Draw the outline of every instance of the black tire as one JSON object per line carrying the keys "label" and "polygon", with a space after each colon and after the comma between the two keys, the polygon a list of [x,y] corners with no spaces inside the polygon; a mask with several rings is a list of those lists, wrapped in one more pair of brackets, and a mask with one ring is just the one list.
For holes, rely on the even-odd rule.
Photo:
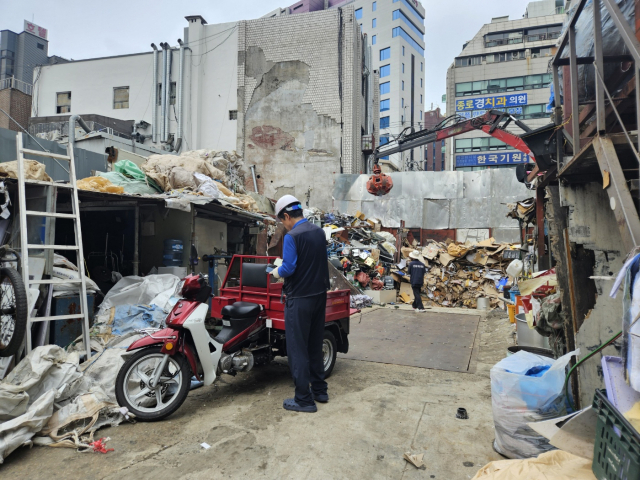
{"label": "black tire", "polygon": [[166,408],[153,412],[148,412],[142,411],[130,404],[124,391],[127,374],[132,366],[137,363],[142,357],[160,354],[161,348],[160,346],[144,348],[129,358],[121,368],[117,376],[115,388],[117,402],[120,406],[125,407],[131,412],[136,415],[136,419],[140,421],[158,421],[163,419],[175,412],[185,401],[190,389],[192,375],[189,363],[185,356],[180,353],[176,353],[170,358],[176,361],[182,374],[181,377],[182,380],[175,398]]}
{"label": "black tire", "polygon": [[[325,379],[330,376],[335,365],[337,356],[337,343],[334,334],[330,330],[325,328],[324,332],[323,341],[323,359],[325,367]],[[331,350],[328,352],[325,351],[325,348]],[[328,356],[330,358],[325,358]]]}
{"label": "black tire", "polygon": [[[7,267],[2,267],[0,270],[0,285],[7,283],[8,288],[12,289],[12,294],[5,295],[4,288],[0,288],[0,310],[4,310],[8,309],[14,311],[5,315],[0,314],[0,357],[9,357],[16,354],[23,342],[26,333],[28,314],[28,299],[22,277],[15,268]],[[8,341],[5,343],[3,339],[3,323],[6,319],[7,322],[13,322],[13,331]]]}

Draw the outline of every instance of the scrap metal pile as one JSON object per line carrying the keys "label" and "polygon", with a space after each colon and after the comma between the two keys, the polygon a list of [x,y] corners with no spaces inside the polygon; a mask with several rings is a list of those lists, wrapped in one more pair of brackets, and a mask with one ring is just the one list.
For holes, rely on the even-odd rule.
{"label": "scrap metal pile", "polygon": [[423,290],[425,305],[431,306],[476,308],[477,297],[488,298],[492,306],[496,306],[502,297],[501,293],[508,280],[505,269],[512,260],[520,257],[519,245],[498,243],[492,238],[479,242],[468,242],[464,244],[449,240],[442,242],[427,240],[423,248],[416,240],[403,239],[400,251],[396,255],[398,242],[396,235],[383,230],[379,220],[365,217],[360,211],[354,216],[320,212],[316,210],[306,210],[305,215],[311,221],[323,227],[327,238],[329,260],[342,272],[352,285],[361,290],[398,289],[398,302],[412,303],[413,295],[410,285],[407,265],[411,260],[408,255],[416,249],[421,254],[420,260],[427,266]]}

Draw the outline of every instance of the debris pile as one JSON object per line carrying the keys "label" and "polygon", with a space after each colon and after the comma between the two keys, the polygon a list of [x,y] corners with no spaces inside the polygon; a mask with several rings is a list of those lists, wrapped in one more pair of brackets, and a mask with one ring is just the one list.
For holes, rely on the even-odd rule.
{"label": "debris pile", "polygon": [[122,160],[113,164],[113,172],[98,172],[93,176],[77,181],[80,189],[107,193],[161,196],[167,199],[167,206],[176,208],[180,207],[179,203],[187,203],[191,200],[213,198],[233,205],[248,211],[258,212],[259,208],[255,199],[247,193],[244,187],[244,161],[235,151],[196,150],[184,152],[180,155],[152,155],[139,167],[129,160]]}
{"label": "debris pile", "polygon": [[[512,260],[521,256],[519,245],[498,243],[492,238],[476,243],[471,242],[461,243],[450,240],[443,242],[427,240],[425,246],[420,246],[417,240],[405,238],[402,231],[396,234],[384,231],[379,219],[368,218],[360,211],[353,216],[335,213],[323,213],[316,209],[309,209],[304,212],[308,220],[322,227],[326,234],[328,256],[333,265],[342,272],[349,282],[361,291],[366,290],[398,289],[398,302],[413,303],[413,294],[409,281],[408,266],[410,253],[416,250],[420,253],[420,259],[426,266],[425,282],[422,291],[426,298],[426,305],[431,306],[475,308],[477,297],[489,298],[492,306],[496,306],[502,297],[501,293],[508,280],[505,268]],[[396,235],[401,235],[402,241],[399,253],[396,246],[400,244]]]}
{"label": "debris pile", "polygon": [[504,243],[497,243],[491,238],[477,243],[467,242],[463,244],[449,240],[445,242],[428,241],[427,245],[421,248],[414,239],[414,245],[401,247],[402,259],[391,271],[394,280],[400,283],[400,297],[408,304],[410,288],[407,264],[411,261],[408,256],[414,249],[419,251],[421,256],[420,260],[426,265],[425,281],[422,290],[428,299],[425,305],[434,306],[475,308],[478,297],[489,298],[492,306],[497,306],[502,297],[501,292],[509,279],[504,271],[515,255],[519,255],[518,246]]}

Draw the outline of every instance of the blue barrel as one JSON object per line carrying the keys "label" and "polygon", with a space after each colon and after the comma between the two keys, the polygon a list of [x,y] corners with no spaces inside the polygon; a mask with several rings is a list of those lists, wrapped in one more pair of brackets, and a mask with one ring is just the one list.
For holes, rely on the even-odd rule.
{"label": "blue barrel", "polygon": [[183,256],[184,244],[182,240],[176,239],[164,239],[163,266],[167,267],[176,266],[183,266]]}

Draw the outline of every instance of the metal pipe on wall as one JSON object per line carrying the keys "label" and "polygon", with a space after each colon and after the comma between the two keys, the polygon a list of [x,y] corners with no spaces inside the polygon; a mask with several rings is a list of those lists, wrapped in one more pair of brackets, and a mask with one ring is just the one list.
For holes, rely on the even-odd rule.
{"label": "metal pipe on wall", "polygon": [[158,87],[157,77],[158,75],[158,57],[159,53],[158,49],[154,43],[152,43],[151,46],[154,50],[153,55],[153,101],[152,126],[152,142],[155,144],[157,141],[157,109]]}
{"label": "metal pipe on wall", "polygon": [[162,128],[160,134],[160,141],[165,143],[166,139],[165,135],[166,129],[166,111],[167,107],[166,102],[166,94],[167,86],[166,82],[167,74],[167,54],[166,43],[161,43],[160,45],[163,50],[163,70],[162,75],[161,106]]}
{"label": "metal pipe on wall", "polygon": [[183,67],[184,63],[185,47],[182,39],[177,39],[180,46],[179,59],[179,66],[177,92],[177,106],[178,104],[177,113],[177,128],[175,150],[178,153],[181,147],[183,136],[182,126],[183,110],[183,101],[184,79]]}
{"label": "metal pipe on wall", "polygon": [[165,110],[165,118],[164,139],[165,143],[169,141],[170,129],[171,91],[171,78],[172,56],[171,46],[167,43],[165,43],[167,54],[167,68],[165,80],[166,87]]}

